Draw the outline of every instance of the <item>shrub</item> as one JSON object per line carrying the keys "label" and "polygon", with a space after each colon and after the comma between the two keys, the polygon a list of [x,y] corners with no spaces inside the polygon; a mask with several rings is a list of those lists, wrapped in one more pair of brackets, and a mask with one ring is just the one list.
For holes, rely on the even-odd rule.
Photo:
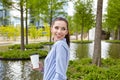
{"label": "shrub", "polygon": [[[44,47],[42,44],[38,43],[34,43],[34,45],[32,42],[31,44],[25,45],[25,49],[40,49]],[[20,49],[20,44],[14,44],[16,45],[11,45],[7,48],[12,49]]]}
{"label": "shrub", "polygon": [[120,59],[115,60],[110,58],[111,59],[102,59],[102,66],[100,67],[96,66],[91,64],[91,59],[85,59],[70,61],[70,62],[67,73],[68,77],[69,80],[119,80],[120,74],[120,66],[119,62],[120,64]]}
{"label": "shrub", "polygon": [[31,54],[36,53],[37,53],[41,56],[39,57],[45,57],[46,56],[48,52],[43,50],[37,50],[33,49],[35,50],[28,50],[24,51],[18,50],[7,50],[9,51],[0,52],[0,56],[2,56],[4,58],[19,58],[17,59],[22,58],[29,58]]}

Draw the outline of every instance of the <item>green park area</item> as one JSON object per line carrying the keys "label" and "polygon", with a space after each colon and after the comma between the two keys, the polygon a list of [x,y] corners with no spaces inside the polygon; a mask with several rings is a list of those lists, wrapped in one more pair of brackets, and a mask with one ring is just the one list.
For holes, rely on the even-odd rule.
{"label": "green park area", "polygon": [[[53,19],[59,16],[59,17],[63,17],[67,19],[69,24],[70,40],[70,60],[67,73],[68,80],[119,80],[120,76],[120,50],[119,52],[120,44],[120,0],[19,0],[15,2],[13,1],[15,0],[7,0],[9,1],[4,0],[0,1],[0,80],[42,80],[43,74],[39,72],[35,71],[33,71],[29,65],[30,63],[30,55],[34,53],[38,53],[40,56],[40,61],[44,61],[44,60],[51,48],[53,44],[51,40],[51,31],[50,26]],[[73,10],[72,12],[71,7],[72,5]],[[11,13],[14,12],[15,10],[15,13]]]}

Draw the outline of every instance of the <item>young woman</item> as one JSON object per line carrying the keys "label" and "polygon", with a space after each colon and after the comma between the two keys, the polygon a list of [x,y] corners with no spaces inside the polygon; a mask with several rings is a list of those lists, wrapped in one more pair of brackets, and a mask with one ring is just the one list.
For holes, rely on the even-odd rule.
{"label": "young woman", "polygon": [[44,80],[66,80],[67,78],[66,74],[68,66],[69,60],[70,51],[69,48],[70,44],[69,33],[68,24],[67,20],[61,17],[56,18],[54,21],[53,21],[51,26],[52,40],[54,41],[54,45],[52,47],[50,51],[45,59],[44,64],[44,68],[43,69],[43,64],[41,63],[40,62],[40,66],[39,70],[43,71],[44,74],[43,79]]}

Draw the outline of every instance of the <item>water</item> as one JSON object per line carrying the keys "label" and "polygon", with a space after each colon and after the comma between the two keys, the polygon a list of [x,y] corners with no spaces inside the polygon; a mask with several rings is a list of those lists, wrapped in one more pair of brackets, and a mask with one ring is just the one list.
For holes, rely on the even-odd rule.
{"label": "water", "polygon": [[29,65],[31,64],[30,61],[2,61],[1,60],[0,65],[4,64],[4,68],[3,66],[1,67],[0,68],[0,80],[42,80],[42,78],[43,74],[41,72],[32,70],[31,66]]}
{"label": "water", "polygon": [[4,66],[1,60],[0,62],[0,80],[3,80],[4,79],[4,75],[3,77],[4,74],[4,70],[5,72]]}
{"label": "water", "polygon": [[[70,56],[71,54],[70,58],[71,60],[85,58],[89,58],[87,57],[92,58],[93,54],[94,46],[94,41],[93,43],[85,44],[71,43],[70,52]],[[104,41],[101,41],[101,58],[105,58],[103,59],[110,58],[116,58],[114,59],[119,58],[120,58],[120,50],[119,52],[120,48],[120,44],[114,44],[108,43]]]}
{"label": "water", "polygon": [[[109,57],[108,51],[109,49],[110,43],[105,43],[107,42],[103,41],[101,43],[101,58],[105,58],[104,59]],[[92,58],[93,54],[94,46],[94,42],[88,45],[89,46],[88,50],[89,49],[88,55],[90,55],[88,56]]]}

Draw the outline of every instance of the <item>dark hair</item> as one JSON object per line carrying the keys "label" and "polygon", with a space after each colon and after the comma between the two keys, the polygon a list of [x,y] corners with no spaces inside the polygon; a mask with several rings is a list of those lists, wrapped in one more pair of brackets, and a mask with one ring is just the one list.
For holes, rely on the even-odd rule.
{"label": "dark hair", "polygon": [[67,46],[70,46],[70,42],[69,31],[68,26],[68,22],[65,18],[61,17],[58,17],[56,18],[52,21],[51,28],[55,22],[56,21],[62,21],[66,22],[68,31],[68,34],[65,36],[67,44],[69,45]]}

